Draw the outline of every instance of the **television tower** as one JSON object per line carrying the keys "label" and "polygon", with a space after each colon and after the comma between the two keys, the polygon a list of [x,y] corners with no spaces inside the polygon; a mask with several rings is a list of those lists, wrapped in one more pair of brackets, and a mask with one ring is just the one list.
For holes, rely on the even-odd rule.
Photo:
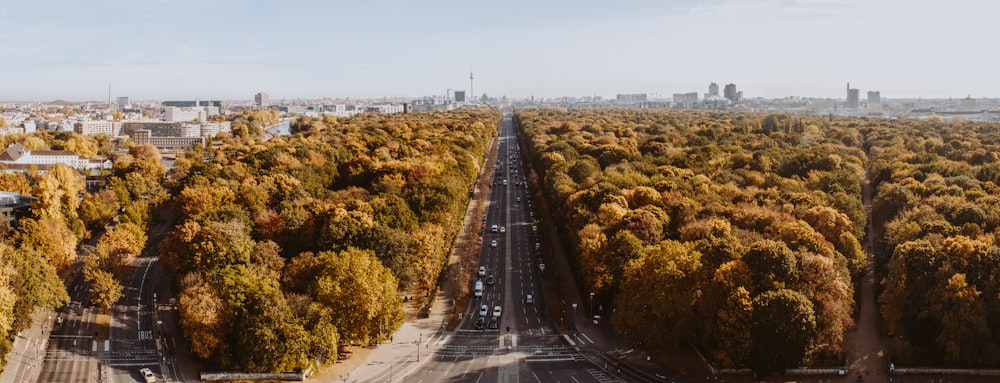
{"label": "television tower", "polygon": [[473,73],[470,69],[470,78],[469,76],[470,82],[470,95],[469,93],[470,100],[475,100],[475,95],[473,82],[474,78]]}

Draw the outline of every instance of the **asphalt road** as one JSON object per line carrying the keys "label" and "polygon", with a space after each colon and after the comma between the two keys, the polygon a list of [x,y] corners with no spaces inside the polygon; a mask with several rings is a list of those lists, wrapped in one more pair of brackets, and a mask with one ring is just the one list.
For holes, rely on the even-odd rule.
{"label": "asphalt road", "polygon": [[[110,311],[110,328],[104,329],[97,324],[100,310],[91,306],[87,299],[87,284],[80,275],[71,285],[71,303],[56,311],[47,349],[41,367],[39,382],[103,382],[120,383],[141,381],[140,368],[150,368],[161,380],[180,381],[195,381],[197,376],[190,363],[176,363],[179,348],[181,354],[188,349],[181,342],[176,323],[176,309],[169,297],[173,296],[172,285],[165,275],[160,271],[156,246],[170,230],[172,218],[167,217],[155,228],[147,247],[142,254],[131,261],[129,278],[123,282],[125,295]],[[190,360],[181,355],[181,361]]]}
{"label": "asphalt road", "polygon": [[[482,221],[482,242],[479,265],[486,267],[486,276],[478,276],[478,268],[469,271],[485,285],[482,298],[473,298],[464,321],[445,346],[429,357],[434,358],[405,378],[406,382],[584,382],[607,382],[616,381],[587,361],[557,333],[542,297],[540,259],[536,245],[539,241],[533,228],[533,214],[524,180],[521,155],[515,139],[510,116],[505,115],[498,139],[498,157],[494,163],[495,168],[486,217]],[[501,306],[502,312],[496,330],[489,327],[494,306]],[[475,324],[480,315],[480,305],[487,305],[484,328],[478,330]],[[527,302],[527,294],[533,295],[534,303]],[[494,280],[493,284],[486,283],[491,275]],[[492,231],[492,225],[497,225],[497,232]],[[497,247],[492,246],[492,240],[497,240]]]}

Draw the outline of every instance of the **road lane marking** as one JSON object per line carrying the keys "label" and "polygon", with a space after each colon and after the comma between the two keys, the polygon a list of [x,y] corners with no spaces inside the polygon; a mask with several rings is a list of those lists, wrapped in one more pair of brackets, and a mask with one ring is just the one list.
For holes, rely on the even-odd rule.
{"label": "road lane marking", "polygon": [[567,334],[563,334],[564,339],[571,345],[569,346],[575,346],[576,344]]}

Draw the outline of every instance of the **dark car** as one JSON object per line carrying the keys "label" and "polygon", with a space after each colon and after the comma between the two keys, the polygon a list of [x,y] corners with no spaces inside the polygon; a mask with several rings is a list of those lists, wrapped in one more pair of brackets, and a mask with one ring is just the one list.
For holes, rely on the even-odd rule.
{"label": "dark car", "polygon": [[493,285],[495,282],[495,278],[493,275],[489,275],[486,279],[486,283],[489,285]]}
{"label": "dark car", "polygon": [[498,329],[498,318],[496,317],[492,317],[489,324],[489,329]]}
{"label": "dark car", "polygon": [[485,324],[485,318],[481,317],[480,317],[476,320],[475,325],[475,329],[483,329]]}

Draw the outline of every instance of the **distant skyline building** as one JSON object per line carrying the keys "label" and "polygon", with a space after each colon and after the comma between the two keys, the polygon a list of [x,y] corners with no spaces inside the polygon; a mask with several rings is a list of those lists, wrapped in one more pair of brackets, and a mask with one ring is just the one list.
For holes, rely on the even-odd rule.
{"label": "distant skyline building", "polygon": [[196,100],[192,101],[164,101],[160,104],[165,107],[199,107],[212,106],[220,108],[222,107],[222,101],[213,101]]}
{"label": "distant skyline building", "polygon": [[867,101],[869,105],[880,104],[881,102],[880,92],[878,91],[868,91],[867,94]]}
{"label": "distant skyline building", "polygon": [[638,93],[636,94],[617,94],[616,99],[617,103],[622,104],[638,104],[647,101],[647,93]]}
{"label": "distant skyline building", "polygon": [[673,93],[673,101],[676,103],[694,103],[698,101],[698,92],[689,92],[687,93]]}
{"label": "distant skyline building", "polygon": [[130,97],[126,96],[124,97],[117,97],[116,99],[116,103],[119,111],[123,111],[127,109],[132,109],[131,103],[130,101]]}
{"label": "distant skyline building", "polygon": [[255,94],[254,98],[255,102],[255,105],[259,107],[266,107],[270,106],[270,99],[268,94],[264,92],[260,92],[256,94]]}
{"label": "distant skyline building", "polygon": [[454,93],[454,101],[457,103],[466,101],[466,92],[463,90],[455,90]]}
{"label": "distant skyline building", "polygon": [[733,83],[728,83],[724,88],[724,97],[729,100],[733,103],[738,103],[742,101],[739,96],[740,96],[736,89],[736,85]]}
{"label": "distant skyline building", "polygon": [[846,108],[859,108],[860,104],[859,90],[855,88],[851,88],[849,83],[847,83],[847,95]]}
{"label": "distant skyline building", "polygon": [[713,82],[709,84],[708,92],[704,98],[708,98],[714,96],[719,96],[719,86],[717,83]]}

